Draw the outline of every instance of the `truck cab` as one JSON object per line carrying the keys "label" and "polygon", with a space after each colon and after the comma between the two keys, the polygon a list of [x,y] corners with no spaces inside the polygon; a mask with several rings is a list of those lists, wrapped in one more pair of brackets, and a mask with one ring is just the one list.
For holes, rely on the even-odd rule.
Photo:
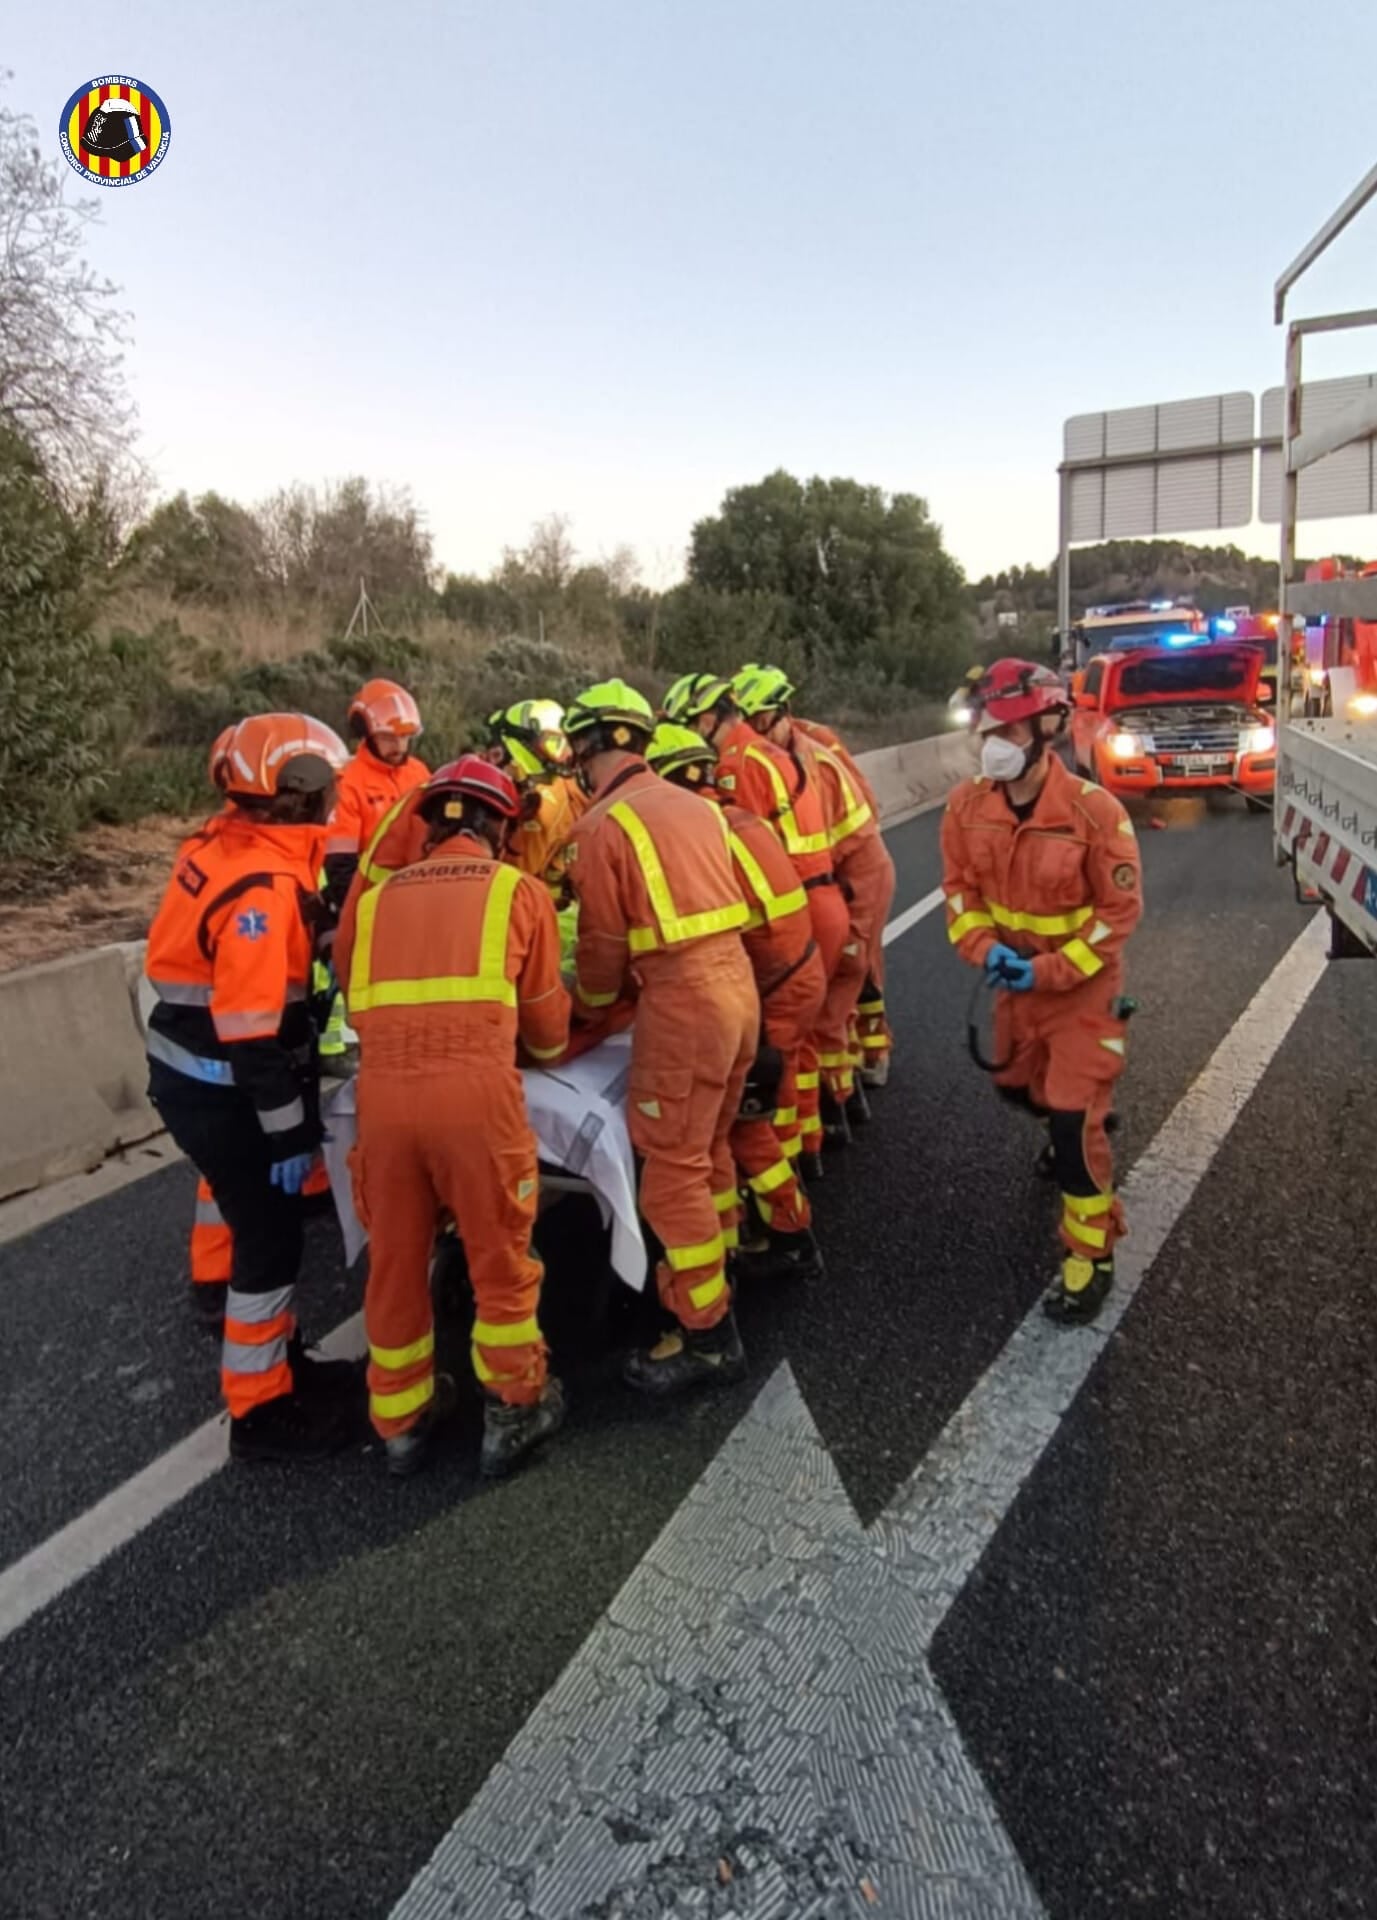
{"label": "truck cab", "polygon": [[1266,809],[1275,784],[1276,736],[1274,723],[1259,701],[1263,654],[1255,645],[1204,640],[1099,653],[1073,677],[1071,735],[1074,759],[1080,771],[1119,796],[1240,789],[1257,811]]}

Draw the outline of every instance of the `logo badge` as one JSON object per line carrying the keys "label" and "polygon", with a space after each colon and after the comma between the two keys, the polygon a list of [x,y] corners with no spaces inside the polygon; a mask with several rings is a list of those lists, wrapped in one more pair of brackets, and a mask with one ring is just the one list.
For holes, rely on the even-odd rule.
{"label": "logo badge", "polygon": [[59,141],[64,156],[75,172],[100,186],[115,187],[137,183],[155,171],[167,154],[171,133],[171,121],[162,99],[139,80],[129,75],[109,75],[91,80],[71,96],[63,110],[59,125]]}
{"label": "logo badge", "polygon": [[266,914],[258,910],[249,910],[237,916],[237,931],[240,936],[252,942],[266,936],[268,929],[268,919]]}

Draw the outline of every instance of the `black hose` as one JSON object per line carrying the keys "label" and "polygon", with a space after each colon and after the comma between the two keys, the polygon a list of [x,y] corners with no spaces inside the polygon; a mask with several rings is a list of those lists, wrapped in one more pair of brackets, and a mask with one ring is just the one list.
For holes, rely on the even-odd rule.
{"label": "black hose", "polygon": [[994,1075],[1008,1069],[1014,1057],[1013,1048],[1005,1060],[997,1062],[986,1058],[981,1048],[979,998],[982,992],[989,992],[992,996],[1001,990],[1000,981],[983,971],[978,973],[969,999],[967,1011],[967,1044],[971,1059],[981,1071]]}

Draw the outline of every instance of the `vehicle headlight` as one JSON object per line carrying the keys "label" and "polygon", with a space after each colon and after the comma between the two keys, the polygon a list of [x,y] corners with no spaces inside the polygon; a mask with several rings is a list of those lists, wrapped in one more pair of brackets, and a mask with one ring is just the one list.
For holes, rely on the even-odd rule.
{"label": "vehicle headlight", "polygon": [[1128,731],[1120,731],[1111,735],[1108,742],[1108,750],[1111,758],[1118,761],[1125,761],[1142,757],[1146,749],[1143,737],[1136,733]]}
{"label": "vehicle headlight", "polygon": [[1356,695],[1348,702],[1347,711],[1349,716],[1366,719],[1377,716],[1377,694],[1364,692]]}
{"label": "vehicle headlight", "polygon": [[1321,665],[1313,665],[1308,668],[1308,676],[1312,687],[1320,688],[1325,685],[1327,678],[1327,669]]}
{"label": "vehicle headlight", "polygon": [[1270,724],[1262,724],[1243,728],[1240,735],[1240,751],[1245,754],[1262,754],[1274,751],[1276,746],[1276,728]]}

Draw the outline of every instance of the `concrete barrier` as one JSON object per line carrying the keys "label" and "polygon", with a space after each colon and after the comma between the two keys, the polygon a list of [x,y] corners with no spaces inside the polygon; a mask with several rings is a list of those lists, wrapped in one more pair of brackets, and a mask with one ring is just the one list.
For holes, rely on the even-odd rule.
{"label": "concrete barrier", "polygon": [[157,1133],[161,1122],[145,1096],[147,1070],[131,975],[135,966],[121,947],[109,946],[0,976],[0,1076],[5,1094],[0,1106],[0,1199],[95,1166],[114,1150]]}
{"label": "concrete barrier", "polygon": [[952,788],[977,770],[977,756],[973,738],[967,731],[955,729],[949,733],[859,754],[858,763],[875,791],[885,826],[897,825],[926,806],[943,799]]}

